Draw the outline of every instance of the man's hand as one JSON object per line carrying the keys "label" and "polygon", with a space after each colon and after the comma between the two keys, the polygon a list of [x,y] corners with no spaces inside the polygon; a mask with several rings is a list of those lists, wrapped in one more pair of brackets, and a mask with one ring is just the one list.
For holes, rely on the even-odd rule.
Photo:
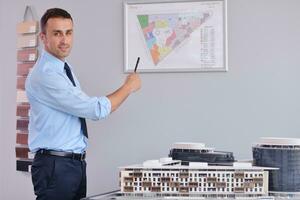
{"label": "man's hand", "polygon": [[109,99],[111,103],[111,112],[115,111],[129,95],[133,92],[135,92],[141,88],[141,81],[139,75],[135,73],[133,73],[128,75],[123,85],[117,90],[111,94],[110,94],[107,96]]}
{"label": "man's hand", "polygon": [[128,87],[130,90],[130,92],[135,92],[141,88],[141,81],[139,75],[135,73],[131,73],[133,74],[129,74],[126,79],[124,85]]}

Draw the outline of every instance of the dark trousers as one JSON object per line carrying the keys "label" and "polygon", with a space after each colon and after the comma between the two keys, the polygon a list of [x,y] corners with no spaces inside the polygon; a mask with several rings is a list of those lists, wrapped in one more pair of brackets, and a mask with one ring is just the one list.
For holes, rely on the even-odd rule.
{"label": "dark trousers", "polygon": [[82,198],[86,197],[86,162],[69,158],[55,156],[36,154],[33,162],[31,170],[32,174],[32,180],[34,188],[35,195],[37,196],[36,200],[78,200]]}

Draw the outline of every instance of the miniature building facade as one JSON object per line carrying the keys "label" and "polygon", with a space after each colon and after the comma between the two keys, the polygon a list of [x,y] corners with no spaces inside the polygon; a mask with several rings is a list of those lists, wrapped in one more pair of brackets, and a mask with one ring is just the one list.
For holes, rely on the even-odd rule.
{"label": "miniature building facade", "polygon": [[[244,163],[234,162],[230,165],[212,165],[212,163],[204,162],[188,162],[180,160],[173,160],[169,157],[158,160],[153,160],[147,161],[142,164],[133,165],[121,167],[119,176],[120,182],[121,195],[125,196],[146,197],[185,197],[208,198],[254,198],[268,196],[268,187],[269,173],[266,169],[270,169],[272,168],[258,167],[254,167],[249,163]],[[188,144],[186,150],[187,150],[190,145],[193,153],[197,148],[200,152],[204,145]],[[179,145],[183,148],[183,143]]]}
{"label": "miniature building facade", "polygon": [[275,196],[300,197],[300,139],[290,138],[261,138],[259,143],[255,144],[253,147],[253,157],[254,165],[258,166],[269,167],[275,167],[280,169],[278,170],[270,171],[269,181],[270,185],[269,186],[270,194]]}
{"label": "miniature building facade", "polygon": [[142,165],[135,165],[121,168],[120,175],[120,180],[121,192],[126,196],[178,196],[201,197],[220,197],[224,198],[247,197],[251,197],[268,196],[268,172],[263,168],[248,166],[240,166],[236,164],[233,166],[209,166],[206,164],[201,163],[199,166],[195,165],[187,166],[180,163],[175,164],[171,161],[168,163],[155,165],[147,165],[147,163]]}

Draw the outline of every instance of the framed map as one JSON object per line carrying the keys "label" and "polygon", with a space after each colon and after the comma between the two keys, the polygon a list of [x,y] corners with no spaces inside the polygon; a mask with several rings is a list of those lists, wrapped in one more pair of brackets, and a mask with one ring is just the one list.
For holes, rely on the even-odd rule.
{"label": "framed map", "polygon": [[124,5],[125,33],[124,46],[125,72],[133,72],[137,58],[140,57],[138,72],[169,72],[192,71],[227,71],[227,11],[226,0],[197,0],[199,1],[169,2],[171,1],[157,2],[125,1]]}

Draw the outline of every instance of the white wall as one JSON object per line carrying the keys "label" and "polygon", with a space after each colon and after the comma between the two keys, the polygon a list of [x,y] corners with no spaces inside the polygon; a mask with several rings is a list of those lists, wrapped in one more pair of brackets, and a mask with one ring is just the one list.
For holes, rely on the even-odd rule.
{"label": "white wall", "polygon": [[[228,0],[228,33],[229,55],[229,71],[225,73],[162,73],[140,74],[144,85],[141,91],[131,96],[120,109],[103,122],[88,122],[90,139],[88,154],[88,194],[92,195],[118,188],[118,166],[141,162],[145,160],[167,156],[170,145],[176,141],[203,142],[220,150],[233,151],[236,157],[242,159],[251,158],[251,145],[262,136],[299,137],[300,111],[300,66],[300,21],[300,0]],[[75,45],[69,60],[73,65],[84,89],[89,95],[104,95],[116,89],[124,80],[123,67],[123,19],[122,0],[111,0],[103,1],[91,0],[87,1],[37,0],[0,0],[0,19],[1,91],[1,153],[1,184],[0,199],[34,199],[30,177],[27,173],[15,172],[15,138],[16,34],[16,24],[22,20],[24,9],[27,4],[33,5],[40,17],[48,7],[63,7],[71,13],[75,22]]]}

